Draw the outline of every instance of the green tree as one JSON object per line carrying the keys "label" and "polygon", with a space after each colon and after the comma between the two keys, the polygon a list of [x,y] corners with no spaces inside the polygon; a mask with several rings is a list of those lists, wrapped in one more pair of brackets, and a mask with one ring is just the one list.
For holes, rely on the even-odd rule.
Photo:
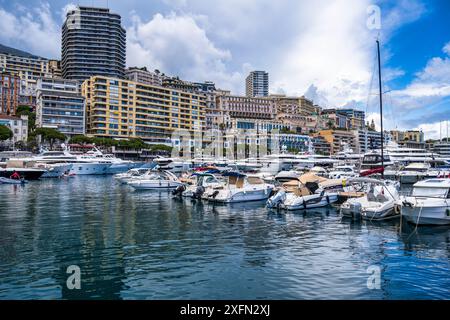
{"label": "green tree", "polygon": [[327,127],[330,129],[334,129],[334,127],[335,129],[334,124],[332,120],[329,120],[327,123]]}
{"label": "green tree", "polygon": [[21,150],[26,148],[26,143],[23,141],[17,141],[14,145],[15,148]]}
{"label": "green tree", "polygon": [[153,151],[159,151],[170,152],[172,151],[172,147],[170,146],[165,145],[161,144],[155,144],[157,145],[152,145],[150,149]]}
{"label": "green tree", "polygon": [[133,138],[135,139],[123,140],[118,141],[118,147],[124,147],[132,149],[144,149],[148,147],[148,146],[143,140],[138,138]]}
{"label": "green tree", "polygon": [[55,142],[59,141],[63,142],[66,138],[66,136],[62,133],[55,129],[51,128],[37,128],[33,133],[34,137],[39,135],[42,137],[43,141],[47,141],[50,145],[50,149],[53,149],[53,146]]}
{"label": "green tree", "polygon": [[13,137],[13,133],[9,127],[5,125],[0,125],[0,141],[5,141],[11,139]]}
{"label": "green tree", "polygon": [[24,105],[19,105],[16,111],[16,115],[20,117],[21,115],[25,115],[28,116],[28,133],[30,136],[35,129],[36,116],[35,112],[33,112],[31,107]]}
{"label": "green tree", "polygon": [[296,134],[296,132],[289,129],[290,128],[284,127],[280,130],[281,135],[282,134]]}
{"label": "green tree", "polygon": [[71,138],[69,142],[69,143],[76,144],[89,144],[93,142],[93,138],[88,137],[83,135],[76,135],[72,137]]}

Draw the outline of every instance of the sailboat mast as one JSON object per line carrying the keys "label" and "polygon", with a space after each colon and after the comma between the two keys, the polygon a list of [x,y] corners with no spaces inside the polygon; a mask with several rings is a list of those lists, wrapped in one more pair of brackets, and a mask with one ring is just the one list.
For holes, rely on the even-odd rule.
{"label": "sailboat mast", "polygon": [[381,160],[383,171],[381,172],[382,180],[384,177],[384,141],[383,120],[383,108],[382,91],[382,87],[381,68],[380,47],[379,40],[377,40],[378,63],[379,86],[379,90],[380,108],[380,116],[381,136]]}

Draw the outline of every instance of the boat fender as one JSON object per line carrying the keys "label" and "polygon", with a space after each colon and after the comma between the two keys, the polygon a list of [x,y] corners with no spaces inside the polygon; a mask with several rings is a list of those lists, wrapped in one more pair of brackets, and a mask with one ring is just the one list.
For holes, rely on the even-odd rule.
{"label": "boat fender", "polygon": [[276,205],[277,212],[278,211],[280,211],[281,207],[281,202],[278,202]]}
{"label": "boat fender", "polygon": [[405,206],[412,207],[412,203],[405,201],[404,201],[401,203]]}
{"label": "boat fender", "polygon": [[450,217],[450,209],[446,209],[446,213],[447,217]]}
{"label": "boat fender", "polygon": [[327,204],[331,204],[330,203],[329,195],[326,195]]}
{"label": "boat fender", "polygon": [[303,200],[303,205],[304,209],[307,209],[307,204],[304,198],[302,198]]}
{"label": "boat fender", "polygon": [[219,192],[217,189],[216,192],[215,190],[211,196],[214,200],[216,197],[219,193]]}
{"label": "boat fender", "polygon": [[401,210],[400,207],[401,206],[397,204],[395,205],[394,206],[394,210],[395,214],[400,214]]}

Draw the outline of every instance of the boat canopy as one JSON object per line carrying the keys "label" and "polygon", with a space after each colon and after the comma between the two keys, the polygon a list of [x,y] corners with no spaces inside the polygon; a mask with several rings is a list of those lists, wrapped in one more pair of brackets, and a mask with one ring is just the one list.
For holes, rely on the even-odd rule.
{"label": "boat canopy", "polygon": [[227,172],[223,173],[223,176],[228,177],[245,177],[246,175],[239,172],[231,171],[229,172]]}
{"label": "boat canopy", "polygon": [[349,183],[369,183],[374,184],[385,185],[385,181],[372,178],[360,177],[355,177],[357,178],[352,178],[347,180],[346,182]]}
{"label": "boat canopy", "polygon": [[308,173],[304,174],[299,177],[299,181],[303,184],[305,184],[308,182],[316,182],[318,183],[323,182],[327,180],[326,178],[318,176],[313,173]]}

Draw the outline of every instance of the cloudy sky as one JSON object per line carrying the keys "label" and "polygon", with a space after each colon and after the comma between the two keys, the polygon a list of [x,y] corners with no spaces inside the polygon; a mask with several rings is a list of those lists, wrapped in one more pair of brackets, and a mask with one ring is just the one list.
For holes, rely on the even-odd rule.
{"label": "cloudy sky", "polygon": [[[241,95],[244,91],[244,78],[251,69],[266,70],[270,73],[270,93],[285,93],[289,95],[305,95],[324,107],[352,106],[367,112],[369,118],[379,123],[375,39],[379,38],[381,42],[384,99],[385,103],[384,121],[387,129],[422,129],[428,138],[439,138],[440,126],[442,135],[446,134],[445,122],[439,125],[440,121],[450,120],[450,18],[450,0],[400,0],[396,1],[378,0],[317,0],[313,1],[285,0],[108,0],[56,1],[36,0],[0,0],[0,43],[50,58],[60,58],[60,28],[66,11],[75,5],[106,6],[122,16],[123,24],[127,31],[127,66],[144,66],[186,79],[198,81],[211,80],[219,87]],[[379,26],[375,6],[380,8],[381,18]]]}

